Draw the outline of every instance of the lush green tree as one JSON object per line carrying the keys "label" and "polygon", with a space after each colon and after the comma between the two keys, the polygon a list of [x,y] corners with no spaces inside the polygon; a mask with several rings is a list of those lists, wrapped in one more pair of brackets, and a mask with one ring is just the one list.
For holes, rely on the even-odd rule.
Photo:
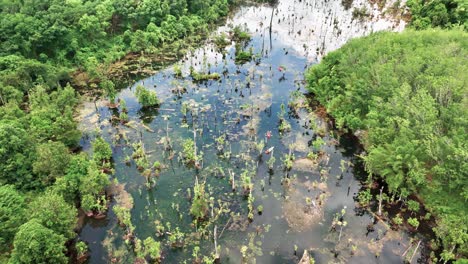
{"label": "lush green tree", "polygon": [[13,243],[14,247],[9,263],[14,264],[51,263],[67,263],[67,259],[65,255],[66,250],[64,245],[66,240],[64,236],[56,233],[50,229],[44,226],[39,222],[34,219],[22,225],[16,235]]}
{"label": "lush green tree", "polygon": [[79,191],[81,198],[81,205],[84,210],[89,212],[95,210],[101,212],[107,209],[106,206],[105,187],[109,185],[110,183],[108,175],[102,172],[94,162],[90,162],[90,163],[87,169],[87,175],[80,180]]}
{"label": "lush green tree", "polygon": [[33,171],[42,183],[44,186],[48,186],[55,182],[55,179],[65,174],[64,168],[68,166],[71,156],[67,147],[61,142],[55,142],[49,141],[49,142],[38,145],[36,149],[36,159],[33,164]]}
{"label": "lush green tree", "polygon": [[26,218],[26,206],[23,195],[18,192],[12,185],[4,185],[0,187],[0,252],[2,252],[10,246],[15,234],[20,226],[25,222]]}
{"label": "lush green tree", "polygon": [[466,61],[468,46],[468,34],[460,30],[443,31],[439,30],[416,31],[408,30],[400,34],[394,33],[378,33],[365,38],[352,40],[340,49],[327,55],[320,64],[311,67],[307,74],[308,88],[335,118],[338,128],[365,131],[361,139],[365,146],[367,154],[364,158],[367,171],[372,175],[379,175],[387,182],[390,192],[395,196],[405,197],[414,192],[419,194],[427,208],[436,215],[439,224],[436,233],[447,254],[466,254],[466,224],[452,232],[448,232],[448,226],[456,226],[468,214],[465,202],[468,195],[468,171],[467,158],[468,126],[466,100],[468,77],[465,73],[468,69]]}
{"label": "lush green tree", "polygon": [[88,173],[88,167],[90,166],[90,162],[86,153],[80,153],[80,154],[72,156],[68,166],[63,177],[57,178],[54,186],[54,190],[61,195],[68,203],[73,204],[75,200],[79,198],[81,182],[87,177]]}
{"label": "lush green tree", "polygon": [[30,188],[35,186],[35,183],[32,178],[32,173],[31,169],[32,161],[31,157],[32,153],[31,145],[31,141],[27,131],[22,124],[14,121],[0,120],[0,180],[2,184],[13,184],[21,188]]}
{"label": "lush green tree", "polygon": [[112,150],[109,144],[102,137],[98,137],[92,142],[93,154],[93,160],[98,164],[99,164],[105,161],[109,161],[111,159],[112,155]]}
{"label": "lush green tree", "polygon": [[66,202],[63,197],[53,192],[47,192],[37,198],[30,204],[29,209],[30,217],[35,219],[45,227],[50,229],[67,239],[72,239],[75,235],[73,229],[76,223],[77,211],[74,207]]}

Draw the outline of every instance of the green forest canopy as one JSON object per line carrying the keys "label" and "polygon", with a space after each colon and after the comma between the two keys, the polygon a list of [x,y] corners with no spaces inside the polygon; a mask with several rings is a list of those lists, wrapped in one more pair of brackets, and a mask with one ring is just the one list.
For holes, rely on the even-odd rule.
{"label": "green forest canopy", "polygon": [[424,31],[407,30],[402,33],[378,33],[364,38],[354,39],[338,50],[328,54],[321,63],[310,68],[307,74],[308,88],[335,119],[338,128],[365,131],[362,141],[368,154],[364,158],[367,171],[374,175],[380,175],[388,185],[389,191],[397,197],[418,193],[429,210],[437,215],[437,226],[434,231],[445,249],[444,255],[446,259],[454,258],[455,253],[466,256],[468,249],[467,219],[468,211],[466,204],[468,197],[468,95],[468,34],[460,30],[447,31],[433,29]]}
{"label": "green forest canopy", "polygon": [[[0,161],[0,262],[10,257],[12,263],[66,262],[64,242],[72,236],[72,227],[76,214],[73,207],[77,201],[84,210],[100,212],[105,206],[102,196],[109,181],[108,177],[103,171],[107,170],[112,151],[106,142],[99,136],[93,144],[94,156],[73,153],[81,135],[73,118],[74,109],[80,100],[74,88],[67,84],[70,80],[70,73],[78,69],[102,81],[100,88],[112,90],[114,86],[98,69],[102,63],[109,64],[132,52],[158,53],[163,45],[188,37],[197,37],[197,33],[206,32],[209,25],[227,14],[231,0],[146,0],[136,1],[114,0],[0,0]],[[466,23],[466,8],[461,0],[439,0],[435,2],[412,1],[408,3],[413,13],[413,26],[418,29],[433,26],[450,27],[454,25]],[[439,162],[452,166],[439,166],[441,171],[459,171],[457,159],[466,152],[456,153]],[[450,189],[440,185],[439,190],[453,190],[466,196],[466,190],[459,186],[463,175],[450,175]],[[53,202],[56,207],[37,206],[43,202]],[[453,151],[450,144],[436,151]],[[453,229],[448,228],[440,230],[440,237]],[[47,221],[52,215],[58,215],[58,221]],[[452,117],[450,122],[460,122],[460,118]],[[445,221],[447,227],[455,221]],[[445,199],[459,200],[445,195]],[[452,212],[455,207],[444,209]],[[447,240],[449,246],[455,241]],[[51,254],[38,254],[45,251]],[[16,249],[12,253],[13,243]],[[40,244],[45,239],[48,243]]]}
{"label": "green forest canopy", "polygon": [[158,0],[127,1],[121,0],[89,1],[83,0],[0,0],[0,161],[0,263],[10,258],[11,263],[66,263],[64,242],[75,237],[73,230],[76,220],[76,202],[87,212],[100,212],[106,209],[105,188],[109,183],[109,177],[103,172],[108,170],[112,151],[108,143],[98,136],[93,143],[93,156],[89,157],[85,153],[75,154],[81,134],[73,117],[74,109],[79,101],[79,95],[68,83],[74,70],[86,71],[90,76],[101,80],[103,89],[113,90],[114,85],[98,69],[102,63],[109,64],[121,58],[130,52],[158,52],[161,46],[195,34],[207,32],[208,26],[227,14],[230,2],[226,0]]}

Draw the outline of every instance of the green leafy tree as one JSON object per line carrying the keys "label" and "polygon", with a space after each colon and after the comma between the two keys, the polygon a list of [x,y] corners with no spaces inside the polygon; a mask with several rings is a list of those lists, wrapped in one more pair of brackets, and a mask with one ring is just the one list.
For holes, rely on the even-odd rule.
{"label": "green leafy tree", "polygon": [[14,264],[50,263],[67,263],[67,258],[64,253],[66,250],[64,245],[67,239],[62,235],[56,233],[52,230],[40,224],[37,220],[34,219],[20,226],[18,233],[16,235],[13,243],[14,247],[9,263]]}
{"label": "green leafy tree", "polygon": [[36,159],[33,164],[33,172],[37,175],[44,186],[51,185],[55,180],[57,178],[66,174],[64,169],[68,166],[71,156],[67,147],[61,142],[55,142],[49,141],[49,142],[38,145],[36,149]]}
{"label": "green leafy tree", "polygon": [[28,210],[30,217],[36,220],[45,227],[50,229],[67,239],[72,239],[75,235],[73,229],[76,223],[77,211],[73,206],[65,202],[65,200],[59,195],[52,192],[46,192],[31,203]]}
{"label": "green leafy tree", "polygon": [[110,160],[112,156],[112,150],[109,144],[102,137],[98,137],[92,142],[93,154],[93,160],[98,164],[105,162]]}
{"label": "green leafy tree", "polygon": [[4,185],[0,187],[0,252],[4,251],[10,246],[15,234],[20,226],[25,222],[26,218],[26,205],[23,196],[11,185]]}
{"label": "green leafy tree", "polygon": [[31,167],[32,169],[32,161],[31,154],[32,156],[31,141],[29,135],[24,126],[19,123],[6,120],[0,120],[0,180],[2,184],[13,184],[19,188],[33,188],[36,184],[32,177]]}

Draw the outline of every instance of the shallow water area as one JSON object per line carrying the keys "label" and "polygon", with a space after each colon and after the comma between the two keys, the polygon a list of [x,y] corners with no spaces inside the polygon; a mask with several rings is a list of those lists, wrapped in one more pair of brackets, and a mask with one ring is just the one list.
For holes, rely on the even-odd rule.
{"label": "shallow water area", "polygon": [[[237,46],[254,54],[253,59],[244,63],[236,62],[236,47],[234,41],[225,48],[220,49],[209,40],[203,48],[194,50],[178,63],[183,77],[177,78],[173,67],[134,83],[119,93],[118,98],[126,100],[129,122],[125,125],[115,121],[120,109],[109,109],[103,100],[93,103],[85,103],[80,126],[86,131],[81,145],[89,151],[89,143],[95,133],[101,133],[113,147],[114,177],[132,197],[131,221],[135,227],[134,235],[141,240],[151,237],[160,242],[163,256],[162,263],[191,263],[195,258],[193,252],[195,245],[200,247],[199,256],[208,256],[215,252],[214,237],[215,228],[221,263],[298,263],[304,250],[308,250],[317,263],[389,263],[402,262],[402,254],[410,245],[408,233],[391,231],[386,223],[376,222],[373,232],[367,232],[368,225],[374,223],[373,215],[357,208],[353,196],[360,190],[359,171],[353,167],[356,151],[355,143],[344,137],[338,138],[335,132],[328,130],[328,122],[309,112],[301,102],[296,108],[288,107],[289,103],[304,100],[304,69],[351,38],[386,29],[399,30],[404,23],[384,17],[368,4],[356,0],[352,6],[368,5],[374,17],[362,21],[352,20],[352,8],[345,10],[340,1],[323,2],[281,0],[275,7],[265,6],[241,7],[216,34],[230,31],[233,25],[239,25],[251,34],[251,40]],[[88,263],[131,263],[136,259],[131,245],[124,243],[124,228],[118,224],[115,214],[111,211],[105,220],[86,220],[79,237],[90,245],[91,256]],[[209,214],[211,221],[203,233],[190,214],[191,198],[195,181],[206,182],[206,190],[212,198]],[[147,188],[146,180],[131,158],[133,151],[132,143],[141,142],[147,155],[149,164],[159,161],[163,167],[153,188]],[[135,89],[138,84],[156,92],[162,103],[157,109],[142,109],[135,96]],[[198,155],[202,157],[199,168],[185,164],[180,157],[183,153],[183,141],[194,138]],[[241,175],[247,170],[252,173],[253,221],[248,220],[249,207],[242,185]],[[196,82],[189,76],[191,68],[200,73],[220,73],[220,79]],[[184,234],[185,245],[181,248],[171,248],[170,234],[178,228]],[[291,126],[290,132],[280,132],[277,128],[282,118]],[[291,170],[285,169],[286,153],[294,156]],[[165,227],[165,235],[156,236],[156,222]],[[334,218],[347,223],[331,231]],[[322,137],[324,144],[317,149],[312,143]],[[320,157],[313,159],[307,158],[308,153],[319,153]],[[172,150],[166,149],[167,139],[171,142]],[[224,138],[223,145],[215,139]],[[270,19],[272,23],[271,37],[269,27]],[[210,212],[220,212],[216,217]],[[232,177],[236,188],[233,192]],[[273,152],[266,153],[273,146]],[[113,201],[112,206],[121,202]]]}

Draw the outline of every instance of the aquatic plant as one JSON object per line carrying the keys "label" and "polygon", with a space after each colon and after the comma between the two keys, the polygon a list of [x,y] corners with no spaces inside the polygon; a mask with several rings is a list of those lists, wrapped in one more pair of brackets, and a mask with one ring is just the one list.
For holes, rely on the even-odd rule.
{"label": "aquatic plant", "polygon": [[217,80],[221,78],[221,77],[219,73],[202,73],[195,71],[195,70],[191,65],[190,70],[190,76],[192,77],[194,81],[198,82],[212,80]]}
{"label": "aquatic plant", "polygon": [[392,218],[392,222],[397,226],[401,225],[403,223],[403,219],[398,213],[396,216]]}
{"label": "aquatic plant", "polygon": [[177,65],[174,65],[174,74],[176,78],[181,78],[182,76],[182,72],[181,68],[179,64],[175,64]]}
{"label": "aquatic plant", "polygon": [[226,47],[227,46],[231,44],[231,42],[228,38],[226,34],[224,32],[214,37],[213,41],[217,47],[221,49]]}
{"label": "aquatic plant", "polygon": [[161,257],[161,253],[160,242],[155,241],[152,237],[148,237],[143,241],[144,249],[144,254],[149,256],[153,261],[155,261],[159,262],[159,261]]}
{"label": "aquatic plant", "polygon": [[122,123],[124,124],[128,122],[129,120],[129,118],[126,112],[122,111],[123,112],[120,112],[119,118]]}
{"label": "aquatic plant", "polygon": [[290,170],[292,169],[295,158],[295,156],[290,150],[290,153],[288,154],[284,154],[283,159],[283,165],[286,170]]}
{"label": "aquatic plant", "polygon": [[253,220],[254,216],[254,208],[253,204],[255,200],[255,199],[252,194],[252,190],[250,190],[249,194],[247,200],[248,198],[248,218],[251,222]]}
{"label": "aquatic plant", "polygon": [[245,196],[249,195],[250,191],[253,187],[251,176],[252,172],[247,169],[243,169],[245,170],[241,173],[241,178],[242,186],[244,193]]}
{"label": "aquatic plant", "polygon": [[313,142],[312,144],[314,149],[316,149],[314,150],[318,152],[320,151],[322,146],[325,145],[325,142],[322,137],[316,137],[316,138]]}
{"label": "aquatic plant", "polygon": [[191,163],[196,164],[198,160],[198,158],[195,152],[195,142],[191,139],[185,139],[182,144],[182,150],[183,148],[182,156],[186,164]]}
{"label": "aquatic plant", "polygon": [[75,246],[77,253],[77,258],[80,259],[85,258],[88,253],[88,247],[86,243],[82,241],[78,241]]}
{"label": "aquatic plant", "polygon": [[413,200],[408,200],[407,203],[408,208],[411,212],[413,214],[419,212],[420,209],[420,205],[417,201]]}
{"label": "aquatic plant", "polygon": [[183,247],[185,243],[184,242],[185,235],[184,233],[180,231],[179,227],[176,227],[175,229],[169,232],[170,234],[168,238],[169,243],[171,246],[172,247]]}
{"label": "aquatic plant", "polygon": [[194,216],[195,218],[200,220],[205,219],[206,216],[208,212],[208,205],[209,197],[207,193],[205,191],[205,183],[199,183],[197,178],[194,185],[193,192],[194,196],[192,202],[190,210],[190,214]]}
{"label": "aquatic plant", "polygon": [[283,133],[288,132],[291,130],[291,126],[287,120],[285,118],[286,112],[286,108],[283,102],[280,106],[280,112],[278,113],[279,123],[278,129],[280,133]]}
{"label": "aquatic plant", "polygon": [[276,159],[272,153],[270,157],[267,162],[267,163],[269,170],[273,170]]}
{"label": "aquatic plant", "polygon": [[370,189],[366,188],[368,189],[362,190],[358,193],[358,199],[359,205],[364,207],[369,205],[371,200],[372,200],[372,194],[370,193]]}
{"label": "aquatic plant", "polygon": [[157,106],[161,103],[160,102],[156,93],[156,92],[148,90],[148,89],[141,85],[136,86],[136,95],[139,103],[144,107],[152,107]]}
{"label": "aquatic plant", "polygon": [[244,42],[250,40],[251,38],[250,34],[246,31],[241,28],[240,26],[237,26],[233,28],[231,32],[235,41]]}
{"label": "aquatic plant", "polygon": [[408,224],[409,224],[416,229],[418,228],[420,223],[419,222],[417,218],[411,218],[413,217],[407,219],[409,220],[407,220]]}
{"label": "aquatic plant", "polygon": [[127,208],[119,205],[114,205],[113,208],[114,213],[115,213],[120,224],[126,228],[128,234],[133,234],[135,228],[133,224],[132,225],[130,209]]}

